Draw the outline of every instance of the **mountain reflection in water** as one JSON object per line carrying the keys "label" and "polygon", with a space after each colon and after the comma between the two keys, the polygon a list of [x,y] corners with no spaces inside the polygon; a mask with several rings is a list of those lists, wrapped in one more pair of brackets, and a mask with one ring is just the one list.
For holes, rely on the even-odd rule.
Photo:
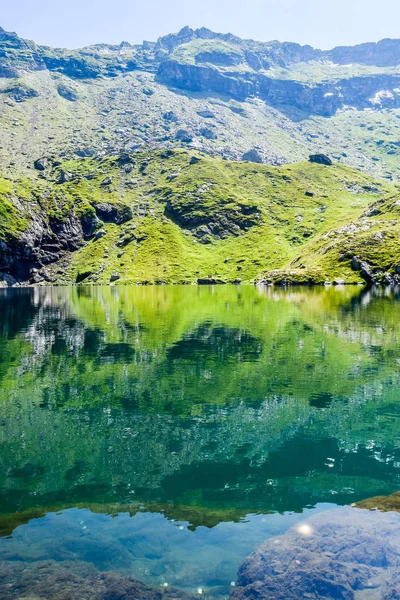
{"label": "mountain reflection in water", "polygon": [[400,328],[400,301],[396,290],[324,289],[290,291],[229,286],[209,287],[170,287],[44,288],[0,291],[0,388],[1,412],[0,511],[0,561],[88,561],[101,571],[119,570],[151,585],[174,584],[190,592],[205,588],[209,597],[226,598],[240,562],[268,538],[283,533],[307,515],[400,489],[400,413],[399,402]]}

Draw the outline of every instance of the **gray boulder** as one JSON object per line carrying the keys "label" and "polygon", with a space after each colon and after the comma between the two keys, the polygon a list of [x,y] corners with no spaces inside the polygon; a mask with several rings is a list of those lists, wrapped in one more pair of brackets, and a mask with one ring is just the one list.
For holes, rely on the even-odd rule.
{"label": "gray boulder", "polygon": [[262,158],[256,149],[251,149],[242,155],[242,161],[245,161],[257,163],[261,163],[263,162]]}
{"label": "gray boulder", "polygon": [[48,162],[47,158],[38,158],[34,163],[34,167],[35,169],[40,171],[44,171],[48,163]]}
{"label": "gray boulder", "polygon": [[187,130],[181,129],[177,131],[176,136],[175,135],[176,140],[180,141],[184,143],[190,143],[193,141],[193,137]]}
{"label": "gray boulder", "polygon": [[330,166],[333,164],[331,159],[328,156],[324,154],[313,154],[315,155],[310,155],[309,160],[309,162],[323,165]]}
{"label": "gray boulder", "polygon": [[233,600],[298,600],[303,597],[312,600],[353,600],[372,590],[375,598],[388,600],[400,596],[393,596],[391,591],[397,587],[400,562],[400,514],[391,512],[384,513],[349,507],[345,507],[318,514],[290,529],[285,535],[269,540],[244,562],[240,568],[237,585],[229,597]]}

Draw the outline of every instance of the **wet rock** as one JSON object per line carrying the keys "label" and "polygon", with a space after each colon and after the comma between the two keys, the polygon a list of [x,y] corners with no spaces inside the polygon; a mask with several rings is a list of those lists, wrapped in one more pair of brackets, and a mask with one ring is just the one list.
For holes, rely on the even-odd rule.
{"label": "wet rock", "polygon": [[251,149],[243,154],[242,157],[242,161],[245,161],[257,163],[261,163],[263,162],[262,158],[256,149]]}
{"label": "wet rock", "polygon": [[393,285],[394,281],[394,280],[391,274],[389,273],[385,273],[382,278],[382,281],[383,285]]}
{"label": "wet rock", "polygon": [[17,279],[13,276],[7,273],[4,273],[0,272],[0,288],[5,287],[11,287],[17,285],[18,283]]}
{"label": "wet rock", "polygon": [[92,275],[92,272],[88,270],[89,271],[86,271],[78,273],[75,280],[77,284],[82,282]]}
{"label": "wet rock", "polygon": [[292,528],[283,536],[268,540],[240,566],[237,585],[229,598],[237,600],[297,600],[304,597],[313,600],[354,600],[356,591],[359,595],[373,589],[376,598],[390,598],[391,589],[398,585],[396,571],[400,566],[400,515],[396,513],[384,513],[345,507],[316,515]]}
{"label": "wet rock", "polygon": [[0,596],[2,600],[16,600],[23,598],[46,600],[173,600],[194,600],[194,596],[172,587],[163,588],[151,587],[122,573],[112,572],[101,573],[91,563],[65,561],[60,563],[50,560],[31,563],[25,563],[17,561],[0,561]]}
{"label": "wet rock", "polygon": [[330,166],[333,164],[331,159],[328,156],[324,154],[313,154],[315,155],[310,155],[309,160],[309,162],[323,165]]}
{"label": "wet rock", "polygon": [[212,277],[207,277],[209,278],[199,278],[197,281],[198,285],[215,285],[226,284],[226,281],[224,281],[220,279]]}

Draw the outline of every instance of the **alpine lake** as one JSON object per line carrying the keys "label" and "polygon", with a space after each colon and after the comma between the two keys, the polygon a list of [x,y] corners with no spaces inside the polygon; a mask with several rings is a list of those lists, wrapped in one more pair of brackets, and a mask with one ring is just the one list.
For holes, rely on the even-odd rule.
{"label": "alpine lake", "polygon": [[[400,290],[355,286],[286,289],[244,286],[217,286],[47,287],[0,290],[0,599],[199,598],[214,600],[229,598],[400,598],[400,580],[394,580],[400,560],[400,515],[389,502],[384,511],[377,509],[376,496],[390,496],[400,490]],[[143,592],[95,594],[112,576],[115,590],[139,581]],[[291,556],[290,569],[300,569],[302,583],[275,566]],[[259,576],[259,565],[263,555],[275,573]],[[357,572],[357,583],[346,570],[350,563]],[[317,581],[323,570],[325,586]]]}

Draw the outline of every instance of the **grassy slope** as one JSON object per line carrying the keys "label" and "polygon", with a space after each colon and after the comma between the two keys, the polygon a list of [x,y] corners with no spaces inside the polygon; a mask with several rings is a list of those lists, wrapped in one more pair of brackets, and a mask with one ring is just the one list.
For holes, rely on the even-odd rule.
{"label": "grassy slope", "polygon": [[[72,283],[86,274],[85,283],[108,283],[113,272],[120,275],[119,283],[158,282],[191,282],[211,276],[226,281],[256,279],[274,269],[296,267],[302,276],[323,281],[341,277],[353,282],[360,278],[349,269],[352,256],[359,255],[380,269],[391,270],[398,262],[399,251],[397,190],[395,186],[374,182],[369,176],[339,164],[328,167],[307,163],[274,167],[249,163],[234,163],[198,155],[199,162],[191,164],[193,153],[179,150],[172,152],[142,152],[133,156],[129,174],[115,157],[69,161],[47,170],[45,179],[0,182],[0,212],[6,216],[0,229],[1,238],[18,237],[21,230],[29,226],[29,213],[40,211],[61,222],[72,212],[78,215],[94,215],[96,204],[112,204],[120,211],[130,210],[133,218],[122,224],[98,222],[104,233],[102,238],[88,240],[80,250],[67,256],[49,269],[54,283]],[[71,182],[56,184],[61,169],[72,175]],[[361,217],[372,213],[369,206],[378,202],[379,215]],[[351,223],[356,223],[356,235],[344,227]],[[15,212],[11,198],[18,198],[20,210]],[[109,176],[112,181],[110,185],[101,185]]]}

